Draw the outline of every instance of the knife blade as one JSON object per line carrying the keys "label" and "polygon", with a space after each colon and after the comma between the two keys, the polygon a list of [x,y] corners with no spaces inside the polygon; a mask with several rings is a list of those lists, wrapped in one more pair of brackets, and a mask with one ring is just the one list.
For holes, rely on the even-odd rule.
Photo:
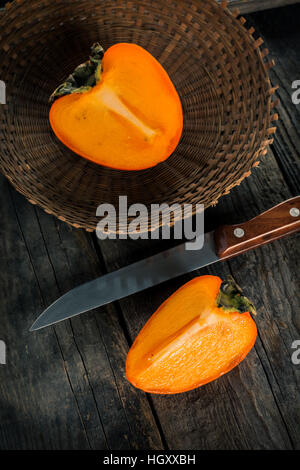
{"label": "knife blade", "polygon": [[278,205],[249,221],[242,224],[220,227],[215,231],[209,232],[204,235],[204,244],[201,250],[186,250],[186,242],[180,245],[105,275],[75,288],[63,295],[47,308],[38,318],[31,327],[30,331],[38,330],[123,298],[184,274],[191,272],[222,260],[227,259],[292,233],[300,229],[300,196],[288,200]]}
{"label": "knife blade", "polygon": [[204,249],[197,252],[185,250],[185,243],[148,258],[130,265],[86,283],[70,291],[61,297],[48,307],[31,327],[30,331],[36,330],[65,319],[73,317],[79,314],[120,299],[186,273],[219,261],[219,259],[215,252],[214,237],[213,238],[214,231],[204,235]]}

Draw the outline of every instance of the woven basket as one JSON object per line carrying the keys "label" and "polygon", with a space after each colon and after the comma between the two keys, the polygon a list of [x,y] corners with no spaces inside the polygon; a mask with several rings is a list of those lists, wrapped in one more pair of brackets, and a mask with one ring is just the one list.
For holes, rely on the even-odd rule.
{"label": "woven basket", "polygon": [[[223,0],[221,6],[213,0],[84,0],[40,0],[24,1],[20,0],[8,5],[0,20],[0,77],[7,85],[7,105],[0,105],[0,168],[15,187],[33,203],[76,227],[94,230],[99,219],[96,215],[97,206],[101,203],[118,204],[119,195],[128,195],[128,204],[177,203],[203,203],[206,207],[216,204],[219,198],[241,182],[250,172],[271,141],[271,134],[276,130],[270,122],[278,116],[271,114],[273,92],[268,76],[268,68],[274,64],[265,60],[266,51],[260,52],[261,39],[254,39],[244,26],[245,18],[238,18],[238,12],[231,13]],[[86,60],[92,43],[97,41],[107,48],[116,42],[131,42],[139,44],[156,57],[168,72],[179,93],[184,111],[184,128],[182,138],[177,148],[168,160],[151,169],[130,172],[108,169],[83,159],[65,147],[52,133],[48,119],[48,96],[78,64]],[[146,217],[142,220],[141,231],[155,230],[162,222],[160,218],[151,221]],[[118,225],[117,232],[122,233],[127,230],[128,221]]]}

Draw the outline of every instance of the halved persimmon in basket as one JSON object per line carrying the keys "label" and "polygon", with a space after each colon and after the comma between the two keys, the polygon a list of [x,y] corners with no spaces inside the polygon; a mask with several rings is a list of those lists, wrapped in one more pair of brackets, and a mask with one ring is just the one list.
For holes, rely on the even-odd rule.
{"label": "halved persimmon in basket", "polygon": [[127,378],[136,387],[150,393],[167,394],[174,394],[190,390],[212,381],[228,372],[240,363],[250,351],[254,344],[257,336],[257,328],[250,314],[255,312],[253,304],[246,298],[232,278],[222,283],[220,277],[210,276],[198,277],[187,283],[166,300],[146,324],[137,337],[128,354],[126,365]]}
{"label": "halved persimmon in basket", "polygon": [[134,44],[118,43],[111,47],[105,52],[99,44],[94,44],[89,61],[77,67],[74,72],[51,96],[50,124],[57,137],[68,147],[78,154],[96,163],[112,168],[124,170],[137,170],[149,168],[167,159],[175,149],[181,137],[183,125],[183,116],[181,103],[176,90],[166,71],[153,56],[140,46]]}

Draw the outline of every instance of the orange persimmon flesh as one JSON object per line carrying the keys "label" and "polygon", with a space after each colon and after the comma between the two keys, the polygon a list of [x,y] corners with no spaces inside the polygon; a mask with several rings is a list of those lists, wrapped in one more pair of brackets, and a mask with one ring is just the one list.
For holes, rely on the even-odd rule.
{"label": "orange persimmon flesh", "polygon": [[60,97],[53,104],[50,111],[50,124],[57,137],[68,147],[78,154],[96,163],[112,168],[124,170],[137,170],[149,168],[167,159],[175,149],[181,137],[183,125],[183,114],[180,100],[176,90],[167,73],[155,58],[143,48],[135,44],[117,43],[106,51],[102,60],[102,73],[99,82],[85,93],[75,93]]}
{"label": "orange persimmon flesh", "polygon": [[216,301],[222,282],[220,278],[213,276],[202,276],[194,279],[183,286],[164,302],[146,324],[137,337],[129,352],[126,363],[126,371],[128,380],[136,387],[150,393],[169,394],[179,393],[190,390],[212,381],[231,370],[242,361],[254,345],[257,334],[257,329],[255,323],[249,313],[227,312],[217,306]]}

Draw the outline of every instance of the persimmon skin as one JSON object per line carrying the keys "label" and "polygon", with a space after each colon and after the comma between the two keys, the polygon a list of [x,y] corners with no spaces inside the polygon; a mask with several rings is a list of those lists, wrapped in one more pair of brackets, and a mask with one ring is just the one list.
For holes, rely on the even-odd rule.
{"label": "persimmon skin", "polygon": [[257,335],[256,325],[249,313],[227,312],[216,306],[216,300],[222,282],[220,278],[213,276],[201,276],[194,279],[183,286],[164,302],[152,316],[140,332],[133,344],[128,354],[126,364],[126,374],[130,383],[146,392],[158,394],[173,394],[180,393],[194,389],[212,381],[236,367],[246,356],[254,345]]}
{"label": "persimmon skin", "polygon": [[69,148],[83,157],[101,165],[120,170],[140,170],[150,168],[167,159],[173,152],[177,146],[181,137],[183,126],[183,113],[179,96],[168,74],[155,58],[143,48],[135,44],[119,43],[109,48],[105,53],[102,62],[103,71],[99,82],[90,90],[82,94],[76,93],[61,97],[52,104],[49,115],[50,124],[57,137]]}

